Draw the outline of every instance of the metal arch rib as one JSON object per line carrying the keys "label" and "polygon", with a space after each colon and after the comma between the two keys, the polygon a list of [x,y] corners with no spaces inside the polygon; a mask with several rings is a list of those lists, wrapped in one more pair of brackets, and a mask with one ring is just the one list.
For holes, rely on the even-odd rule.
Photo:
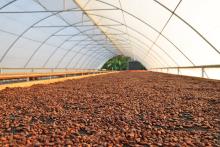
{"label": "metal arch rib", "polygon": [[[65,53],[63,57],[62,55],[62,57],[56,66],[57,69],[58,67],[64,59],[75,47],[75,45]],[[84,38],[83,40],[78,41],[78,43],[82,43],[80,42],[84,41]],[[91,40],[92,41],[96,43],[97,43],[97,41]],[[86,44],[86,45],[90,45],[88,44],[90,43]],[[88,35],[87,38],[89,38]],[[99,45],[98,43],[97,45]],[[108,51],[107,49],[106,51]],[[84,45],[84,47],[85,47],[85,46]],[[111,52],[110,51],[110,53],[111,53]],[[73,57],[74,59],[74,56]],[[71,57],[71,59],[72,59],[72,58]],[[68,65],[67,64],[67,66],[68,66]]]}
{"label": "metal arch rib", "polygon": [[[69,60],[68,64],[64,67],[67,68],[72,62],[74,58],[78,56],[78,54],[74,54],[74,56],[70,59],[72,60]],[[89,45],[86,45],[82,47],[78,52],[79,53],[81,53],[82,50],[88,46]],[[79,63],[74,64],[77,65]],[[97,45],[93,45],[96,46],[97,48]],[[112,54],[111,52],[108,53]],[[87,55],[86,53],[85,55]],[[113,54],[113,55],[114,55],[115,54]]]}
{"label": "metal arch rib", "polygon": [[[97,55],[98,55],[96,59],[96,56],[93,57],[90,62],[89,61],[87,65],[84,66],[87,67],[91,67],[95,65],[96,67],[97,63],[100,63],[97,61],[103,61],[106,57],[108,59],[113,57],[113,55],[107,54],[98,54],[100,55],[96,54]],[[98,57],[100,60],[97,60]]]}
{"label": "metal arch rib", "polygon": [[[153,42],[153,40],[152,40],[140,32],[133,28],[129,26],[127,26],[128,28],[142,36],[151,42]],[[115,22],[119,23],[121,22],[118,21],[104,16],[96,14],[89,14],[92,15],[103,18],[108,19]],[[164,52],[164,53],[170,57],[173,62],[174,60],[174,63],[178,65],[176,61],[164,50],[159,46],[160,45],[154,44],[160,49]],[[103,26],[103,27],[112,28],[113,29],[112,27]],[[130,37],[135,38],[137,37],[134,37],[130,35]],[[115,30],[119,30],[115,28],[114,28]],[[143,42],[139,40],[137,40],[140,42]],[[124,25],[126,24],[122,24],[122,23],[120,24]],[[143,44],[145,44],[144,42]]]}
{"label": "metal arch rib", "polygon": [[[76,54],[75,56],[74,55],[69,63],[72,63],[73,57],[74,59],[76,55],[77,56]],[[67,67],[69,64],[66,66]]]}
{"label": "metal arch rib", "polygon": [[[69,63],[65,66],[66,68],[70,66],[71,64],[71,67],[75,67],[75,69],[78,64],[82,59],[81,59],[74,63],[74,65],[72,65],[73,61],[72,63],[73,59],[76,59],[74,58],[79,57],[79,54],[82,54],[82,50],[83,50],[87,49],[87,46],[85,47],[84,48],[77,51],[77,54],[73,54],[75,55],[71,58],[70,62],[67,62]],[[87,53],[83,53],[84,57],[83,55],[82,58],[85,57],[89,56],[88,55],[88,52],[91,52],[88,50]],[[99,47],[95,45],[94,45],[93,46],[97,48]],[[99,49],[101,48],[100,46]]]}
{"label": "metal arch rib", "polygon": [[[66,24],[71,25],[61,16],[59,16],[61,20],[63,20]],[[46,10],[47,10],[38,0],[37,3],[41,6]],[[80,32],[82,31],[76,27],[76,29]],[[111,52],[114,54],[113,52],[109,50],[107,48],[106,51],[107,49],[110,53]],[[92,39],[89,35],[88,37]],[[74,2],[74,4],[75,4],[75,3]],[[65,42],[64,41],[64,43],[65,43]]]}
{"label": "metal arch rib", "polygon": [[54,13],[39,20],[33,24],[20,34],[15,40],[9,47],[5,52],[1,58],[0,61],[1,64],[2,62],[7,55],[8,53],[20,38],[33,27],[42,21],[48,19],[50,17],[54,16],[58,14],[67,11],[65,10],[61,11],[60,11],[56,13]]}
{"label": "metal arch rib", "polygon": [[93,54],[96,55],[102,54],[104,52],[99,52],[100,49],[102,49],[102,47],[97,47],[94,51],[90,51],[88,50],[86,54],[86,56],[84,56],[81,60],[77,60],[80,61],[74,66],[81,68],[82,68],[84,64],[86,64],[91,58],[92,60],[92,56]]}
{"label": "metal arch rib", "polygon": [[[178,18],[190,28],[198,35],[208,44],[210,45],[208,46],[211,46],[219,55],[220,53],[220,51],[210,42],[196,29],[191,25],[184,19],[177,14],[176,13],[172,13]],[[167,7],[158,1],[156,0],[153,1],[155,2],[170,12],[172,12],[172,10],[171,10]]]}
{"label": "metal arch rib", "polygon": [[[194,65],[194,64],[181,50],[173,43],[167,38],[166,38],[163,36],[166,40],[172,44],[184,57],[192,64]],[[128,28],[142,36],[151,42],[153,42],[153,40],[152,40],[148,37],[143,34],[135,29],[129,26],[126,27]],[[101,15],[95,14],[89,14],[91,15],[104,18],[107,19],[112,20],[112,21],[120,23],[119,21],[115,20],[111,18],[106,17]],[[155,45],[160,48],[162,47],[159,47],[160,46],[155,43]],[[122,24],[122,23],[120,24],[124,25],[126,24]]]}
{"label": "metal arch rib", "polygon": [[88,37],[79,41],[75,44],[74,45],[74,46],[65,53],[58,62],[56,66],[54,67],[58,68],[66,56],[76,47],[82,42],[86,40]]}
{"label": "metal arch rib", "polygon": [[[68,61],[66,66],[64,67],[66,68],[70,65],[75,57],[80,53],[82,53],[80,52],[86,48],[86,47],[90,45],[90,43],[88,43],[86,44],[79,49],[79,51],[75,52],[77,53],[73,55],[69,61]],[[62,62],[58,63],[60,64]],[[56,66],[57,68],[58,66],[58,65]],[[93,45],[96,46],[98,45]],[[68,53],[70,53],[69,51]],[[71,48],[71,50],[72,50],[72,49]],[[86,54],[85,53],[85,55],[86,55]]]}
{"label": "metal arch rib", "polygon": [[[156,32],[159,33],[159,31],[154,27],[150,25],[150,24],[134,15],[127,11],[123,10],[122,11],[129,15],[138,20],[144,24],[149,27]],[[162,36],[169,42],[177,49],[180,50],[178,51],[182,53],[181,54],[185,56],[186,59],[187,57],[188,62],[189,60],[191,64],[194,65],[195,65],[181,50],[170,40],[165,36],[162,34],[160,35]],[[101,0],[95,0],[95,1],[111,6],[119,9],[122,10],[119,8],[118,7],[106,2],[104,2]]]}
{"label": "metal arch rib", "polygon": [[[46,65],[52,57],[62,45],[68,41],[70,41],[70,39],[77,35],[81,34],[85,32],[93,30],[94,28],[93,29],[89,29],[84,31],[82,31],[79,33],[75,35],[70,37],[62,42],[54,51],[47,60],[44,64],[43,66],[45,67]],[[62,62],[65,57],[66,55],[67,57],[67,54],[71,52],[74,48],[76,44],[74,44],[74,45],[71,49],[67,51],[68,52],[64,54],[64,57],[63,55],[56,66],[57,68],[61,62]],[[82,40],[78,42],[84,41],[85,40]],[[95,41],[94,41],[95,43],[97,42]],[[110,52],[110,53],[114,54],[111,52]],[[87,37],[89,38],[88,35]],[[92,39],[91,41],[93,41]],[[108,49],[107,51],[109,51]]]}
{"label": "metal arch rib", "polygon": [[[113,45],[114,43],[111,39],[110,37],[109,39],[109,36],[105,34],[105,32],[99,28],[95,22],[89,15],[80,5],[80,4],[75,1],[75,4],[78,5],[78,6],[84,13],[91,21],[102,33],[107,37],[105,38],[108,38],[110,42],[112,42]],[[119,49],[117,50],[121,52],[119,48],[116,46],[118,45],[114,45],[116,49]],[[117,7],[116,9],[118,9]]]}
{"label": "metal arch rib", "polygon": [[[210,42],[197,30],[185,20],[174,12],[173,15],[174,15],[178,18],[190,28],[198,35],[212,48],[219,54],[220,54],[220,51]],[[121,11],[123,11],[127,14],[137,19],[151,28],[155,31],[159,33],[159,31],[157,30],[152,26],[147,23],[141,19],[130,13],[124,10]],[[172,10],[171,10],[167,7],[158,1],[156,0],[152,0],[167,10],[172,13]],[[106,2],[104,2],[101,0],[95,0],[95,1],[103,3],[107,5],[109,5],[113,7],[117,8],[119,8],[115,6]],[[176,45],[170,41],[167,37],[162,34],[160,35],[162,36],[167,40],[173,45],[174,45],[174,47],[178,49]],[[193,65],[194,66],[196,65],[190,60]],[[188,59],[190,59],[187,56],[185,57]],[[182,53],[181,49],[180,52]]]}
{"label": "metal arch rib", "polygon": [[[157,61],[158,62],[162,65],[160,60],[159,59],[160,59],[164,62],[165,62],[166,65],[169,65],[166,60],[163,59],[165,58],[163,58],[158,54],[155,52],[153,52],[157,55],[154,57]],[[141,47],[141,46],[137,44],[133,46],[137,47],[135,48],[140,47]],[[145,57],[147,57],[146,53],[145,55],[144,53]],[[156,58],[157,56],[158,58],[158,59]],[[153,54],[152,53],[152,55],[153,55]],[[144,57],[143,56],[143,58],[144,58]]]}
{"label": "metal arch rib", "polygon": [[[83,11],[78,9],[69,10],[71,9],[67,10],[60,10],[48,11],[50,10],[44,11],[1,11],[0,14],[24,14],[25,12],[25,14],[40,13],[50,13],[65,12],[78,12],[81,11],[79,12]],[[118,9],[88,9],[85,11],[109,11],[116,10]]]}
{"label": "metal arch rib", "polygon": [[[101,62],[99,61],[103,61],[105,59],[109,59],[115,56],[109,54],[105,54],[101,55],[95,54],[99,56],[96,57],[102,60],[97,60],[96,58],[92,58],[94,59],[90,61],[92,62],[90,62],[85,66],[88,67],[93,67],[94,66],[96,68],[100,67],[97,65]],[[104,63],[107,61],[102,62]]]}
{"label": "metal arch rib", "polygon": [[[68,53],[67,51],[62,58],[60,60],[56,66],[56,68],[58,68],[64,59],[75,47],[74,45],[69,51],[68,49]],[[82,41],[83,41],[85,40],[81,40],[80,42],[77,43],[80,43]],[[111,53],[111,52],[110,51],[110,53]],[[72,58],[71,57],[71,59],[72,59]]]}
{"label": "metal arch rib", "polygon": [[[78,54],[74,54],[68,62],[66,66],[64,67],[66,68],[71,64],[73,60]],[[80,49],[77,53],[78,53],[82,52],[80,51],[83,50],[83,48],[87,47],[89,44],[90,43],[86,44],[82,47]],[[110,52],[108,53],[112,54],[114,53]],[[97,46],[96,44],[95,46]],[[107,49],[106,51],[108,51]]]}
{"label": "metal arch rib", "polygon": [[[57,14],[52,14],[52,15],[45,18],[40,21],[42,21],[54,15],[55,15]],[[61,13],[60,11],[59,13]],[[32,28],[31,26],[30,28]],[[39,22],[38,21],[38,23],[39,23]],[[36,24],[35,23],[35,25],[36,25]],[[34,26],[34,25],[33,24],[33,26]]]}
{"label": "metal arch rib", "polygon": [[[160,45],[155,44],[158,48],[168,56],[177,66],[179,66],[177,62],[164,50],[159,46]],[[128,33],[129,37],[130,37],[134,39],[142,44],[148,48],[151,48],[143,42],[136,38],[137,37],[132,36],[129,34]],[[120,32],[124,32],[120,30],[115,28],[104,26],[104,27],[109,28]],[[132,41],[133,43],[135,42],[133,41]],[[122,36],[122,38],[123,38],[123,37]]]}
{"label": "metal arch rib", "polygon": [[93,30],[95,29],[93,28],[91,29],[90,29],[80,32],[69,37],[63,41],[62,42],[50,55],[46,61],[43,65],[44,68],[50,60],[54,55],[61,47],[63,45],[67,42],[72,38],[82,33]]}
{"label": "metal arch rib", "polygon": [[29,31],[32,27],[41,22],[44,20],[45,20],[62,12],[56,12],[58,13],[54,13],[43,18],[37,21],[26,29],[15,39],[4,53],[2,57],[0,59],[0,63],[2,63],[2,62],[12,48],[23,35]]}
{"label": "metal arch rib", "polygon": [[[181,18],[176,14],[175,14],[178,18],[182,19],[183,18]],[[215,48],[211,43],[210,46],[213,46]],[[13,1],[11,2],[13,2],[17,1],[15,0]],[[155,0],[153,0],[157,2],[159,1]],[[168,9],[165,5],[164,7],[166,7]],[[194,29],[193,26],[192,29]],[[218,51],[217,48],[216,51]],[[193,30],[196,31],[198,30]],[[200,34],[199,31],[198,33]],[[202,38],[205,39],[207,38]],[[181,20],[183,21],[185,20]],[[186,21],[185,23],[187,23]],[[189,23],[188,25],[190,25]],[[161,3],[160,2],[160,4],[161,4]],[[9,4],[8,3],[8,5],[9,5]],[[201,35],[201,37],[202,37],[202,36]],[[207,41],[208,41],[208,40],[207,39]],[[1,62],[1,61],[0,60],[0,62]]]}
{"label": "metal arch rib", "polygon": [[[158,60],[157,62],[161,63],[160,64],[162,63]],[[141,47],[140,47],[138,44],[139,47],[137,48],[143,48]],[[155,58],[157,59],[156,56]],[[142,50],[141,51],[142,53]],[[76,55],[75,54],[75,56],[76,56]],[[158,56],[159,56],[159,55],[158,54]],[[78,64],[77,63],[77,65],[78,65]],[[167,63],[167,65],[168,65],[168,64]]]}
{"label": "metal arch rib", "polygon": [[[143,34],[139,32],[135,29],[129,26],[126,27],[134,31],[142,36],[151,42],[153,42],[153,40],[152,40]],[[97,16],[103,18],[108,19],[121,24],[124,25],[126,25],[118,21],[104,16],[95,14],[89,14],[92,15]],[[128,33],[128,35],[129,35],[129,34]],[[148,46],[148,48],[149,48],[149,47]],[[159,62],[159,61],[158,60],[158,62]]]}
{"label": "metal arch rib", "polygon": [[[107,53],[106,53],[103,54],[103,53],[102,54],[100,53],[100,54],[94,54],[90,56],[90,58],[89,59],[87,59],[87,61],[83,63],[85,63],[80,66],[83,69],[90,67],[90,64],[88,64],[95,61],[95,59],[97,59],[98,58],[98,59],[101,59],[99,58],[101,54],[102,56]],[[96,58],[96,57],[98,57]],[[85,64],[85,65],[84,64]],[[83,66],[84,65],[84,66]]]}
{"label": "metal arch rib", "polygon": [[147,56],[149,54],[153,47],[156,42],[157,42],[160,37],[162,33],[169,23],[175,12],[179,6],[181,4],[182,0],[180,0],[173,11],[172,12],[170,16],[163,27],[159,34],[153,43],[149,50]]}
{"label": "metal arch rib", "polygon": [[100,67],[101,68],[104,64],[105,62],[114,57],[115,56],[107,56],[104,58],[108,59],[102,62],[98,62],[98,60],[95,65],[97,69],[98,68]]}
{"label": "metal arch rib", "polygon": [[108,60],[113,57],[115,56],[111,55],[104,54],[102,57],[100,57],[101,60],[94,59],[96,60],[90,61],[92,62],[88,64],[87,67],[90,67],[98,69],[99,67],[100,61],[102,61],[104,64],[107,60],[105,59],[109,59]]}
{"label": "metal arch rib", "polygon": [[11,0],[13,1],[9,2],[1,7],[0,6],[0,10],[1,10],[6,7],[17,1],[18,0]]}
{"label": "metal arch rib", "polygon": [[[85,59],[81,61],[81,64],[79,63],[77,63],[81,65],[78,66],[81,68],[88,63],[92,61],[89,61],[93,59],[93,55],[92,57],[93,53],[95,56],[98,55],[102,56],[103,53],[108,54],[106,53],[110,54],[109,53],[105,51],[106,52],[102,51],[98,51],[103,48],[101,47],[99,47],[99,48],[93,51],[92,52],[89,50],[90,51],[87,51],[92,53],[89,54],[87,53],[87,56],[89,56],[88,60],[87,58],[83,58]],[[85,61],[86,60],[88,61]]]}
{"label": "metal arch rib", "polygon": [[80,54],[85,56],[87,54],[79,52],[74,52],[77,53],[78,56]]}
{"label": "metal arch rib", "polygon": [[[65,27],[62,28],[56,31],[46,38],[38,47],[32,54],[25,64],[24,67],[25,69],[31,61],[32,59],[37,53],[40,49],[47,41],[53,37],[53,35],[54,35],[67,28]],[[80,23],[82,23],[80,22],[82,21],[78,22],[72,25],[74,25]]]}

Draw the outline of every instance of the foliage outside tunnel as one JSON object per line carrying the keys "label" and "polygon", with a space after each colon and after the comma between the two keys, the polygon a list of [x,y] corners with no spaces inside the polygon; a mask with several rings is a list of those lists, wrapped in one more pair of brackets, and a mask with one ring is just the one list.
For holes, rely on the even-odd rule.
{"label": "foliage outside tunnel", "polygon": [[137,61],[133,61],[130,57],[126,57],[126,56],[119,55],[119,56],[114,57],[106,62],[103,66],[102,69],[111,70],[145,70],[145,68],[141,63]]}
{"label": "foliage outside tunnel", "polygon": [[117,56],[109,60],[103,65],[102,69],[111,70],[127,70],[128,68],[128,62],[132,60],[131,59],[130,57],[123,56],[119,55],[121,56]]}

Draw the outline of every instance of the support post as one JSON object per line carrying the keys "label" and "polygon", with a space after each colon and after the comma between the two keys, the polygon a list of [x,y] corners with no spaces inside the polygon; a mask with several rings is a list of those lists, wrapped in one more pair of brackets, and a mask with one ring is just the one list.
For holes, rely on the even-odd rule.
{"label": "support post", "polygon": [[204,67],[201,68],[202,74],[202,78],[205,78],[205,72]]}

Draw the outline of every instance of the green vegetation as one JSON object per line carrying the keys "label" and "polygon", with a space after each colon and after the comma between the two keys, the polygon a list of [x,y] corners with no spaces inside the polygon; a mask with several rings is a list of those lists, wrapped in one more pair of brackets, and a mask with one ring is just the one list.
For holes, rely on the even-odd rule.
{"label": "green vegetation", "polygon": [[118,56],[117,56],[113,58],[106,62],[102,68],[102,69],[113,70],[127,70],[128,68],[128,62],[130,61],[130,57],[120,56],[122,55]]}

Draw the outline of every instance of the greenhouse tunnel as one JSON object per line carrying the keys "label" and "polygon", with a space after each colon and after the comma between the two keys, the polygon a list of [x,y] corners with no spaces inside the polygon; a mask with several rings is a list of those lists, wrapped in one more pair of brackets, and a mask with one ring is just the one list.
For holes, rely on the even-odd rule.
{"label": "greenhouse tunnel", "polygon": [[220,0],[0,0],[0,147],[48,147],[52,146],[63,147],[195,147],[220,147]]}
{"label": "greenhouse tunnel", "polygon": [[138,1],[126,0],[30,0],[0,0],[0,39],[1,43],[0,54],[0,66],[2,70],[5,68],[34,68],[73,69],[100,69],[106,61],[113,57],[120,55],[128,56],[142,63],[148,69],[154,71],[216,79],[220,79],[219,69],[220,61],[220,43],[219,39],[220,29],[220,23],[218,19],[220,12],[219,7],[220,3],[219,0],[205,1],[174,0],[170,1],[156,0],[140,0]]}

